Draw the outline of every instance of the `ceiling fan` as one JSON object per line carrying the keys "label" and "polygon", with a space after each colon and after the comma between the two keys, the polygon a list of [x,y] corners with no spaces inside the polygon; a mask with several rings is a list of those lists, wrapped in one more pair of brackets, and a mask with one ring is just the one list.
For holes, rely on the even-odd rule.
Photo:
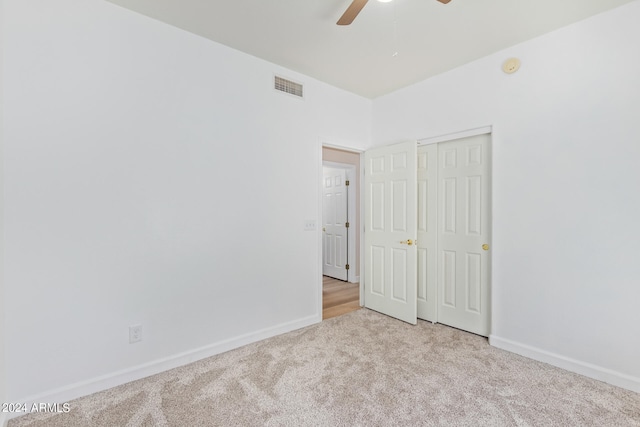
{"label": "ceiling fan", "polygon": [[[356,17],[366,4],[369,0],[353,0],[351,4],[337,22],[337,25],[347,25],[351,24]],[[452,0],[436,0],[441,3],[446,4]],[[385,1],[391,1],[387,0]]]}

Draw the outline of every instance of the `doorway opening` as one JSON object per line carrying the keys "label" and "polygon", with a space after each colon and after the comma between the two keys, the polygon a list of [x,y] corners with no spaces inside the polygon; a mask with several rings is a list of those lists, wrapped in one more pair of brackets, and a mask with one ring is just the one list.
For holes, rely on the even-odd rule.
{"label": "doorway opening", "polygon": [[323,170],[321,186],[322,226],[322,298],[323,320],[356,310],[361,307],[360,288],[360,193],[359,189],[360,173],[360,153],[324,146],[322,150]]}

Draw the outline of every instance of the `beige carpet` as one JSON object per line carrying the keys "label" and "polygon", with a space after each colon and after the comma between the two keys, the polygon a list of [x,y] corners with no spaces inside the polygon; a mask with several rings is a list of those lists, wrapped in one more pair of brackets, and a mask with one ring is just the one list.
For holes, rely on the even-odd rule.
{"label": "beige carpet", "polygon": [[88,426],[471,426],[640,426],[640,395],[490,347],[486,339],[451,328],[424,322],[411,326],[368,310],[360,310],[304,329],[276,337],[183,367],[70,402],[71,412],[59,415],[33,414],[12,420],[9,427],[34,426],[61,427]]}

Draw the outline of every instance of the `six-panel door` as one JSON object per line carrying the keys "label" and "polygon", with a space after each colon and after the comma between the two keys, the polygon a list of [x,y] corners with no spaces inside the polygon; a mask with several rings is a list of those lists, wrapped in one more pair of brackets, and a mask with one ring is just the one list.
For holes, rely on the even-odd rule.
{"label": "six-panel door", "polygon": [[416,238],[417,205],[416,180],[416,141],[368,150],[365,154],[364,179],[365,227],[364,235],[365,255],[364,285],[365,291],[365,306],[412,324],[417,324],[416,309],[416,277],[417,273],[416,246],[413,242]]}
{"label": "six-panel door", "polygon": [[490,295],[489,246],[484,249],[482,245],[490,245],[490,135],[480,135],[444,143],[438,144],[438,290],[438,322],[481,335],[488,336],[490,332]]}
{"label": "six-panel door", "polygon": [[347,199],[346,170],[338,168],[323,167],[323,275],[346,281],[348,272],[346,268],[347,262],[347,230]]}

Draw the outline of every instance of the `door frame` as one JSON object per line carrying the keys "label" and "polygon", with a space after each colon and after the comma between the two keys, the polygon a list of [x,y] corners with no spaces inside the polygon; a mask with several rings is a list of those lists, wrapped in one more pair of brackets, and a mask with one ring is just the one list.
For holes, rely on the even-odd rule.
{"label": "door frame", "polygon": [[[347,179],[350,180],[350,184],[347,188],[348,201],[347,206],[347,221],[355,226],[350,226],[347,232],[347,251],[349,264],[354,266],[356,265],[353,261],[360,262],[356,258],[356,228],[360,225],[360,220],[356,216],[356,186],[360,184],[360,179],[356,175],[356,169],[355,165],[328,161],[322,161],[322,167],[328,167],[342,169],[346,170],[347,174]],[[347,272],[347,281],[351,283],[359,283],[359,276],[356,276],[355,268],[350,268]],[[325,223],[321,220],[320,222],[321,226]],[[322,201],[322,193],[321,198]]]}
{"label": "door frame", "polygon": [[479,127],[451,133],[430,137],[419,139],[417,141],[419,146],[422,145],[431,144],[450,141],[467,137],[475,136],[485,134],[489,134],[493,135],[493,126],[489,125],[487,126]]}

